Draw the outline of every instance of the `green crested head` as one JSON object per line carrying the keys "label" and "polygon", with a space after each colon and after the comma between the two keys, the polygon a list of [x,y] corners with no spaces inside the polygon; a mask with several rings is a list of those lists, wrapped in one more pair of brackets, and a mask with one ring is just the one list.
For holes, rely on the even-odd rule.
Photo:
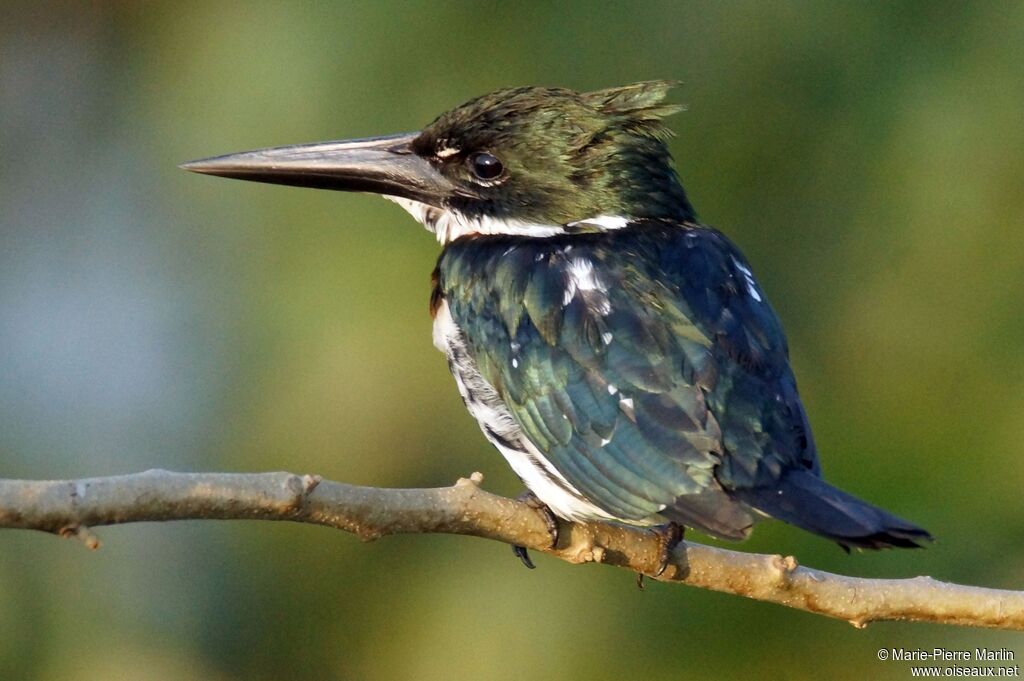
{"label": "green crested head", "polygon": [[438,117],[420,132],[369,139],[319,143],[258,150],[192,162],[182,167],[197,172],[265,182],[378,193],[399,203],[445,242],[474,233],[501,233],[537,237],[620,228],[637,219],[694,220],[694,214],[676,174],[666,142],[671,135],[663,119],[682,108],[664,101],[674,82],[652,81],[585,93],[559,88],[525,87],[500,90],[472,100]]}
{"label": "green crested head", "polygon": [[426,127],[411,145],[416,154],[430,159],[450,181],[471,191],[473,196],[456,197],[451,206],[471,216],[482,214],[540,224],[567,224],[603,216],[692,219],[692,210],[674,170],[666,141],[672,134],[662,120],[682,108],[663,101],[673,82],[655,81],[585,93],[559,88],[525,87],[501,90],[475,99],[444,114]]}

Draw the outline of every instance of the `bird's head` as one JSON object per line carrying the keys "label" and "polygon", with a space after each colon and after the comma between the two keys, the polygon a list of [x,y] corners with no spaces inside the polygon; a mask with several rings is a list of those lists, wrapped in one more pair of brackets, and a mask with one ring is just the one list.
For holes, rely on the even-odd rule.
{"label": "bird's head", "polygon": [[370,139],[287,146],[227,155],[183,164],[186,170],[234,178],[291,185],[378,193],[399,203],[446,242],[470,233],[495,233],[537,236],[615,229],[639,218],[692,220],[693,212],[674,170],[665,141],[671,133],[661,120],[681,107],[662,102],[672,82],[654,81],[585,93],[559,88],[526,87],[500,90],[468,102],[444,114],[419,132]]}

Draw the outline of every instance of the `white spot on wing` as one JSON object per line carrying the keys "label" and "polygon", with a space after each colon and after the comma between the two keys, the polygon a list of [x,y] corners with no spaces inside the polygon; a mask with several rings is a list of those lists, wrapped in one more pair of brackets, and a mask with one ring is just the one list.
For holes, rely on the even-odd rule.
{"label": "white spot on wing", "polygon": [[761,303],[762,297],[758,291],[756,282],[750,269],[733,257],[732,259],[734,264],[743,276],[748,294],[756,301]]}
{"label": "white spot on wing", "polygon": [[578,293],[587,293],[594,292],[587,300],[594,311],[603,316],[610,314],[611,306],[606,295],[607,288],[595,271],[593,262],[586,258],[578,257],[570,259],[566,272],[567,276],[567,282],[562,301],[563,307],[569,304]]}
{"label": "white spot on wing", "polygon": [[632,398],[623,398],[620,396],[619,406],[624,415],[629,419],[635,423],[636,419],[634,406],[634,402]]}
{"label": "white spot on wing", "polygon": [[601,290],[605,290],[602,284],[595,275],[592,261],[585,258],[574,258],[570,261],[569,268],[569,273],[579,291]]}

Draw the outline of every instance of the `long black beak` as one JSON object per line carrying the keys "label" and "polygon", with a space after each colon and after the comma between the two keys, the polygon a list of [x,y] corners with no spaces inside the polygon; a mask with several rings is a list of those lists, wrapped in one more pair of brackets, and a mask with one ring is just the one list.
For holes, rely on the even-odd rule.
{"label": "long black beak", "polygon": [[260,182],[347,191],[368,192],[410,199],[436,206],[441,206],[448,197],[465,192],[435,169],[430,162],[413,152],[411,145],[418,132],[383,137],[276,147],[214,157],[181,164],[180,168],[199,173]]}

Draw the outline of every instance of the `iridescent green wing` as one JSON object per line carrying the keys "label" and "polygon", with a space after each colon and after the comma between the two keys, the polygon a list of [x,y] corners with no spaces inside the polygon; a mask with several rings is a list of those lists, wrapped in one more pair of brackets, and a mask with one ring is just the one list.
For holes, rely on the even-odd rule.
{"label": "iridescent green wing", "polygon": [[[675,509],[688,524],[735,537],[750,523],[743,512],[731,507],[716,476],[723,463],[724,441],[735,440],[756,473],[760,458],[772,455],[761,435],[764,404],[773,402],[761,384],[778,382],[775,369],[765,373],[764,368],[785,360],[785,346],[769,309],[767,326],[736,303],[741,297],[726,290],[738,273],[728,251],[704,229],[688,246],[687,231],[677,227],[665,230],[625,230],[621,233],[544,240],[466,239],[449,246],[441,260],[441,288],[480,373],[498,392],[530,441],[572,485],[597,506],[623,520],[639,520]],[[735,433],[724,433],[715,404],[736,403],[740,411],[729,422]],[[697,269],[699,280],[686,274],[686,262]],[[742,391],[758,393],[756,399],[739,399]],[[746,315],[752,321],[732,323],[737,315]]]}

